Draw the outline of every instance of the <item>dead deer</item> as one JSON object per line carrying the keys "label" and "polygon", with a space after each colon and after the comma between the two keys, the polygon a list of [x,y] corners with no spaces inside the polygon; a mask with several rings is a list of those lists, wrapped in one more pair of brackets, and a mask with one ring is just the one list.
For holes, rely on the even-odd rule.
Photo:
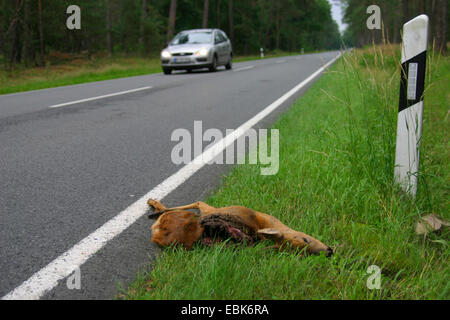
{"label": "dead deer", "polygon": [[[148,203],[155,211],[148,218],[158,218],[152,227],[152,242],[164,247],[176,244],[181,245],[187,249],[191,249],[195,242],[200,241],[204,244],[209,245],[216,241],[224,240],[228,238],[240,242],[251,244],[259,240],[271,239],[275,242],[275,248],[281,249],[294,248],[303,249],[307,252],[316,254],[322,252],[329,256],[333,253],[332,249],[318,240],[304,233],[291,229],[272,216],[241,206],[233,206],[218,208],[213,207],[203,202],[197,202],[187,205],[170,208],[166,208],[161,202],[149,198]],[[199,210],[199,213],[188,211],[192,209]]]}

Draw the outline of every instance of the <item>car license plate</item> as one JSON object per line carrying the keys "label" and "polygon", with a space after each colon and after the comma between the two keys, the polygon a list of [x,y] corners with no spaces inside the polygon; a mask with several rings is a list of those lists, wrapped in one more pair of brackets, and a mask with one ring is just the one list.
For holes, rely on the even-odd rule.
{"label": "car license plate", "polygon": [[183,63],[190,62],[190,59],[188,58],[174,58],[173,62],[176,63]]}

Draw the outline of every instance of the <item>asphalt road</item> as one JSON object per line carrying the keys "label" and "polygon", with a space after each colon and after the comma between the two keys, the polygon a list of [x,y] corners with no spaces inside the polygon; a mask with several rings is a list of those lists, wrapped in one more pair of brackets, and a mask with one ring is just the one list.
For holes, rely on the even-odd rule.
{"label": "asphalt road", "polygon": [[[203,128],[232,129],[236,128],[276,100],[337,55],[337,52],[322,53],[235,63],[232,71],[177,73],[167,76],[160,74],[127,78],[0,96],[0,296],[4,296],[57,257],[94,231],[182,167],[171,162],[171,152],[176,142],[170,141],[171,133],[178,128],[185,128],[192,132],[195,120],[203,120]],[[134,279],[138,271],[144,271],[159,249],[149,242],[151,221],[144,216],[107,244],[81,267],[81,290],[68,290],[65,280],[42,297],[45,299],[111,299]],[[205,200],[229,169],[230,165],[211,165],[203,168],[165,198],[163,202],[168,205],[184,204],[199,200]],[[152,88],[116,96],[54,108],[48,107],[68,102],[139,88],[148,86]],[[299,96],[306,90],[301,90],[257,126],[266,127]]]}

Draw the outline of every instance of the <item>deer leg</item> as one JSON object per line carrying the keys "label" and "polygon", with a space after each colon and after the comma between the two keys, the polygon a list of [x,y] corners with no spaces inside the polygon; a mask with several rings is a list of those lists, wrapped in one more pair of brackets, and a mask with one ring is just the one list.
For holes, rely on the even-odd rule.
{"label": "deer leg", "polygon": [[147,203],[152,207],[154,208],[156,212],[150,215],[149,218],[155,217],[160,215],[165,212],[172,211],[185,210],[192,209],[196,209],[200,210],[201,214],[204,214],[208,213],[213,212],[217,209],[205,203],[200,201],[187,205],[169,208],[167,208],[158,201],[151,199],[149,199]]}

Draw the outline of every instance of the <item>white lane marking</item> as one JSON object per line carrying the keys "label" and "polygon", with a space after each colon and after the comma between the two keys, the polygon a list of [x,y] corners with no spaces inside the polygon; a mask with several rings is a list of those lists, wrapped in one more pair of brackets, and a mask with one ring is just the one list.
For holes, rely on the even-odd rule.
{"label": "white lane marking", "polygon": [[237,72],[247,70],[254,68],[254,65],[250,65],[252,66],[248,66],[240,68],[234,70],[232,71]]}
{"label": "white lane marking", "polygon": [[287,61],[285,60],[279,60],[274,63],[281,64],[279,63],[284,63]]}
{"label": "white lane marking", "polygon": [[104,95],[88,98],[69,102],[50,106],[47,108],[56,108],[86,102],[101,99],[116,96],[140,91],[150,89],[153,87],[151,86],[147,86],[145,87],[128,90],[115,93]]}
{"label": "white lane marking", "polygon": [[198,171],[208,162],[212,160],[247,131],[281,105],[311,81],[342,55],[340,54],[334,58],[307,78],[239,127],[230,134],[226,136],[194,159],[171,176],[162,182],[138,200],[71,248],[51,262],[45,267],[33,275],[27,280],[6,295],[1,299],[38,299],[57,285],[59,281],[72,274],[75,268],[79,267],[112,239],[130,226],[147,212],[148,208],[146,201],[150,198],[161,200]]}

